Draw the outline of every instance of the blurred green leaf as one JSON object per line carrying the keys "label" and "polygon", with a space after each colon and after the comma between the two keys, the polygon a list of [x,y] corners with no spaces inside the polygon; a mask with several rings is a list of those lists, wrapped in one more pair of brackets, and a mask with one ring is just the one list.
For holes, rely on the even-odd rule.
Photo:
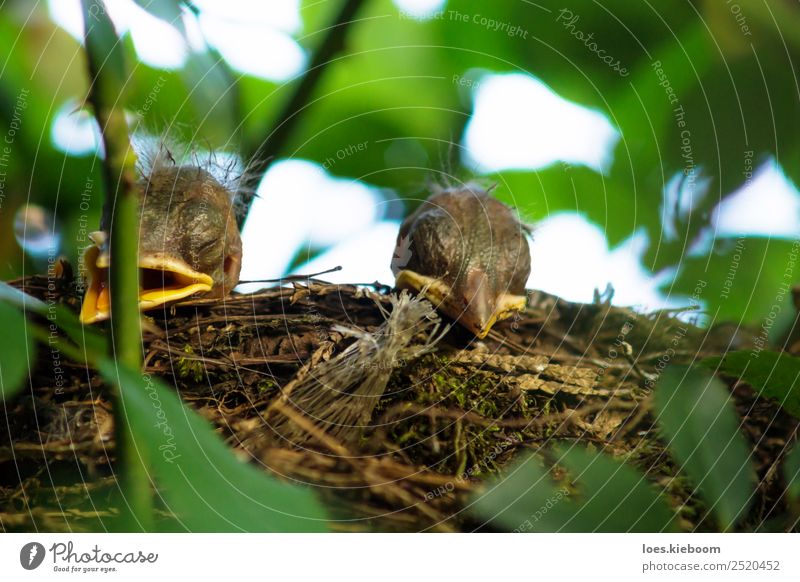
{"label": "blurred green leaf", "polygon": [[4,301],[0,301],[0,326],[4,330],[0,337],[0,400],[6,400],[12,397],[24,387],[24,380],[29,376],[30,364],[34,359],[35,345],[26,327],[26,321],[22,313],[15,307]]}
{"label": "blurred green leaf", "polygon": [[558,463],[568,470],[572,477],[571,490],[563,485],[559,487],[551,480],[550,473],[536,456],[531,455],[510,471],[502,480],[489,486],[486,492],[477,497],[472,507],[475,513],[499,529],[547,532],[657,532],[674,529],[674,514],[639,471],[607,455],[576,446],[570,447],[560,446],[554,448]]}
{"label": "blurred green leaf", "polygon": [[[0,214],[0,278],[11,278],[20,275],[24,254],[14,240],[13,222],[15,210],[24,204],[34,201],[51,211],[62,225],[72,227],[80,213],[78,200],[89,165],[85,159],[72,158],[69,167],[65,166],[65,156],[54,148],[49,136],[55,114],[66,99],[85,89],[83,57],[78,55],[81,45],[48,19],[46,6],[42,5],[30,12],[25,10],[26,17],[10,8],[0,14],[0,54],[6,55],[0,86],[0,127],[5,140],[4,165],[3,210]],[[64,242],[69,246],[74,239],[65,236]],[[7,133],[13,122],[15,129],[14,134]]]}
{"label": "blurred green leaf", "polygon": [[79,321],[77,316],[64,305],[56,305],[54,311],[55,317],[52,321],[77,345],[82,347],[91,359],[105,354],[109,352],[107,339],[95,326],[86,326]]}
{"label": "blurred green leaf", "polygon": [[35,313],[42,315],[46,313],[47,307],[44,302],[12,286],[5,282],[0,281],[0,301],[14,305],[19,308],[25,310],[29,310]]}
{"label": "blurred green leaf", "polygon": [[746,514],[754,494],[756,478],[748,446],[739,430],[739,422],[726,387],[708,371],[702,368],[671,367],[664,372],[657,385],[654,397],[654,405],[661,434],[682,469],[697,487],[700,494],[719,522],[722,530],[729,530]]}
{"label": "blurred green leaf", "polygon": [[[145,130],[156,136],[166,136],[171,140],[185,141],[206,149],[223,148],[232,149],[231,143],[237,144],[236,136],[239,124],[238,84],[225,62],[212,50],[201,52],[191,52],[183,69],[171,71],[156,69],[140,62],[132,72],[129,106],[139,117]],[[124,42],[130,42],[130,35],[125,35]]]}
{"label": "blurred green leaf", "polygon": [[800,446],[797,443],[786,456],[784,462],[784,477],[786,481],[787,488],[787,492],[794,500],[794,502],[800,504]]}
{"label": "blurred green leaf", "polygon": [[632,189],[618,189],[618,183],[586,167],[560,164],[537,172],[504,172],[494,175],[493,179],[498,185],[496,192],[498,198],[515,206],[525,220],[539,220],[558,212],[569,211],[578,212],[600,227],[608,239],[610,247],[620,243],[635,230],[637,223],[637,214],[615,211],[617,205],[635,205]]}
{"label": "blurred green leaf", "polygon": [[239,88],[237,78],[219,52],[211,48],[201,52],[191,51],[181,74],[197,121],[193,124],[194,140],[201,136],[201,141],[208,141],[218,147],[229,147],[231,143],[238,145],[236,137],[240,130],[241,117]]}
{"label": "blurred green leaf", "polygon": [[716,241],[708,253],[694,255],[684,260],[677,277],[663,289],[671,294],[692,295],[700,282],[705,283],[698,298],[705,301],[710,324],[726,321],[762,325],[774,306],[778,304],[776,330],[785,322],[781,319],[793,316],[789,309],[780,307],[789,295],[788,291],[793,279],[786,279],[786,273],[792,260],[796,259],[796,249],[791,241],[766,238],[742,237],[738,239],[721,239]]}
{"label": "blurred green leaf", "polygon": [[785,410],[800,419],[800,386],[797,381],[800,377],[800,359],[785,353],[766,351],[755,352],[751,351],[729,352],[722,357],[714,357],[703,360],[703,364],[724,374],[735,377],[739,380],[752,386],[761,396],[773,399]]}
{"label": "blurred green leaf", "polygon": [[485,491],[477,493],[469,507],[474,515],[497,529],[507,531],[516,531],[552,532],[561,531],[574,514],[573,508],[566,505],[570,490],[564,485],[558,487],[551,477],[550,471],[543,466],[541,458],[534,454],[529,454],[498,478],[487,483]]}
{"label": "blurred green leaf", "polygon": [[158,379],[127,370],[107,359],[102,359],[97,366],[105,380],[119,385],[124,409],[123,414],[138,449],[130,453],[141,455],[150,469],[158,493],[181,527],[191,531],[219,532],[223,531],[274,532],[318,532],[326,530],[325,511],[310,489],[280,482],[259,468],[237,459],[204,419],[182,404],[178,396]]}
{"label": "blurred green leaf", "polygon": [[658,532],[674,529],[674,514],[641,473],[632,467],[607,455],[578,446],[567,447],[563,445],[554,449],[559,456],[557,462],[567,468],[573,478],[573,483],[578,483],[581,491],[582,503],[574,518],[578,522],[584,524],[597,524],[594,531],[637,532]]}
{"label": "blurred green leaf", "polygon": [[658,4],[625,2],[621,0],[602,3],[587,3],[580,0],[546,0],[533,3],[484,3],[478,7],[468,0],[452,0],[446,5],[444,16],[435,23],[442,28],[444,45],[474,50],[477,65],[497,69],[528,71],[540,78],[564,97],[592,107],[607,109],[615,93],[621,88],[627,89],[627,82],[638,61],[642,60],[662,46],[665,39],[674,39],[670,31],[679,35],[685,27],[696,21],[696,14],[688,3],[680,0],[667,0]]}
{"label": "blurred green leaf", "polygon": [[[335,175],[361,179],[372,184],[400,189],[413,197],[430,177],[437,177],[436,170],[450,165],[452,142],[457,141],[468,119],[468,112],[460,105],[457,86],[451,78],[462,69],[452,69],[450,48],[440,46],[437,28],[399,17],[395,6],[387,0],[366,3],[348,34],[346,50],[327,67],[310,106],[303,111],[294,135],[285,152],[286,157],[309,159],[318,162]],[[307,44],[313,45],[320,37],[314,34]]]}
{"label": "blurred green leaf", "polygon": [[[653,272],[682,262],[688,249],[708,225],[714,206],[745,182],[764,160],[775,157],[795,179],[800,162],[800,112],[792,63],[799,57],[797,45],[787,47],[784,40],[785,23],[774,23],[751,3],[749,19],[761,24],[749,37],[740,30],[730,7],[711,2],[696,7],[684,1],[670,0],[657,5],[617,1],[589,4],[575,0],[566,2],[508,3],[476,6],[465,0],[452,0],[433,21],[417,25],[437,29],[453,58],[451,68],[462,71],[478,68],[498,72],[526,72],[539,78],[563,97],[604,112],[622,135],[614,153],[615,161],[605,177],[574,181],[551,180],[552,169],[513,176],[521,187],[513,192],[517,202],[542,205],[537,180],[548,186],[545,195],[558,206],[582,205],[585,216],[604,229],[612,247],[644,226],[649,240],[645,263]],[[600,50],[625,64],[624,76],[597,56]],[[667,187],[679,174],[688,178],[682,191],[666,195]],[[698,9],[715,17],[713,30],[698,14]],[[782,6],[775,11],[798,12]],[[717,39],[723,32],[729,43]]]}
{"label": "blurred green leaf", "polygon": [[0,305],[4,302],[15,306],[23,311],[23,313],[30,312],[43,316],[48,316],[49,321],[64,331],[67,335],[76,345],[83,346],[91,357],[100,357],[108,352],[106,338],[98,332],[96,328],[85,326],[79,322],[77,315],[61,304],[49,306],[42,301],[0,280]]}

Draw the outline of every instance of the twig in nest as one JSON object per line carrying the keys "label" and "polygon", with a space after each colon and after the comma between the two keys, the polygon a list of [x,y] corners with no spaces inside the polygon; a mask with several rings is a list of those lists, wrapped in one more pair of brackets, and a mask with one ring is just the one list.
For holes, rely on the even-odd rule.
{"label": "twig in nest", "polygon": [[[278,435],[296,445],[306,442],[311,435],[280,411],[289,405],[309,418],[319,428],[343,442],[351,442],[360,436],[360,429],[367,427],[373,411],[384,392],[394,370],[431,351],[447,330],[439,331],[440,321],[433,306],[426,300],[412,297],[405,290],[398,296],[391,296],[392,311],[388,312],[380,303],[375,302],[387,320],[373,333],[341,327],[333,328],[344,335],[357,338],[355,342],[339,355],[310,369],[308,374],[285,390],[279,401],[267,411],[267,422]],[[425,338],[421,343],[412,343],[419,334]]]}

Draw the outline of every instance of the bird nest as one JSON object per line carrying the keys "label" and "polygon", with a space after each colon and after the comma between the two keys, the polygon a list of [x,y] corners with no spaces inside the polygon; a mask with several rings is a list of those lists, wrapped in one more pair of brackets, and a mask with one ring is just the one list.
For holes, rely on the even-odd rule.
{"label": "bird nest", "polygon": [[[256,293],[211,300],[196,299],[147,314],[144,319],[145,369],[175,387],[184,401],[209,421],[235,452],[282,478],[312,484],[331,510],[331,528],[352,531],[471,531],[480,525],[464,510],[471,496],[524,449],[537,449],[553,441],[580,441],[635,464],[666,492],[687,527],[702,530],[707,513],[675,468],[656,435],[650,410],[650,392],[669,352],[671,363],[690,362],[706,351],[719,355],[732,339],[691,326],[668,310],[645,314],[611,305],[607,295],[590,304],[571,303],[541,292],[529,292],[529,308],[513,320],[502,322],[481,342],[456,325],[448,329],[423,309],[418,316],[427,319],[420,333],[411,333],[401,341],[404,356],[379,359],[386,345],[375,340],[371,353],[362,346],[383,334],[399,299],[390,289],[376,285],[336,285],[304,279]],[[28,392],[5,404],[6,429],[0,437],[0,523],[5,530],[103,530],[103,521],[119,513],[113,502],[114,432],[109,393],[95,372],[62,360],[65,381],[54,390],[51,354],[43,349]],[[775,458],[796,431],[794,420],[741,384],[731,389],[754,448],[760,480],[754,523],[761,523],[781,508],[781,491],[774,478]],[[325,395],[325,406],[338,415],[365,379],[381,384],[373,404],[353,415],[354,424],[334,430],[303,410],[289,395],[306,385],[305,394],[314,395],[309,378],[335,379],[345,386],[342,401],[332,392]],[[13,283],[32,295],[44,296],[48,280],[35,276]],[[109,507],[76,510],[89,491],[95,500],[109,492]],[[341,360],[346,357],[361,363],[361,375],[341,377]],[[77,309],[79,298],[72,287],[63,286],[58,300]]]}

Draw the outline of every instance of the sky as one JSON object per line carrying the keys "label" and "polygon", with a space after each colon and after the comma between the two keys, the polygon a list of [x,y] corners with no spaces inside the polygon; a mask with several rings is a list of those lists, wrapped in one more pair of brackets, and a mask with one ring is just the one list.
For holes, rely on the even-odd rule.
{"label": "sky", "polygon": [[[332,175],[316,163],[305,160],[282,160],[273,164],[259,187],[259,194],[243,232],[244,255],[242,280],[274,279],[286,274],[294,257],[304,249],[331,246],[328,250],[292,272],[307,274],[342,266],[340,271],[323,276],[333,282],[393,283],[390,262],[400,222],[388,216],[386,195],[365,183]],[[561,98],[535,77],[522,73],[494,74],[466,72],[483,75],[473,89],[473,111],[462,138],[464,164],[480,175],[507,169],[537,170],[562,161],[587,166],[601,172],[609,167],[619,134],[604,115]],[[199,19],[184,17],[185,39],[177,29],[147,13],[132,0],[107,0],[111,17],[120,31],[129,31],[140,59],[154,67],[166,69],[181,67],[190,51],[213,45],[236,71],[279,82],[289,81],[302,71],[308,57],[293,37],[303,30],[298,0],[258,0],[194,1],[201,11]],[[660,281],[643,268],[642,257],[648,241],[642,231],[610,249],[601,228],[575,213],[558,213],[536,224],[532,245],[532,273],[527,285],[575,301],[592,301],[595,289],[616,288],[614,303],[650,309],[681,305],[681,297],[665,297],[658,289]],[[751,182],[716,208],[711,219],[720,238],[744,235],[800,236],[800,196],[776,163],[768,163],[759,169]],[[99,145],[96,125],[88,113],[77,110],[77,99],[62,103],[51,129],[51,138],[58,149],[73,155],[92,155]],[[79,0],[49,0],[49,12],[54,21],[80,41],[82,34]],[[442,7],[444,0],[394,0],[399,9],[423,16]],[[260,285],[245,285],[239,290],[254,290]]]}

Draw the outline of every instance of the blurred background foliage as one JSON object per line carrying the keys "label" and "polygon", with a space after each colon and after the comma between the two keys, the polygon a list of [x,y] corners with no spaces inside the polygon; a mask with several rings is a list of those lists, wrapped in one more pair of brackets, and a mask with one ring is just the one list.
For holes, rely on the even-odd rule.
{"label": "blurred background foliage", "polygon": [[[657,282],[663,303],[686,304],[693,295],[707,307],[710,321],[717,318],[758,325],[782,296],[782,285],[797,281],[791,258],[800,229],[795,186],[800,176],[800,90],[797,62],[800,51],[800,6],[785,0],[663,0],[659,3],[554,1],[366,0],[347,31],[344,49],[330,61],[279,158],[309,161],[328,176],[367,186],[376,198],[370,220],[395,225],[426,193],[427,182],[479,178],[497,184],[496,196],[518,207],[525,221],[543,221],[564,213],[575,213],[603,232],[608,249],[627,249],[645,275]],[[341,3],[337,2],[179,2],[175,0],[112,0],[108,4],[133,66],[124,97],[132,122],[153,133],[177,135],[198,149],[250,156],[280,121],[277,117]],[[87,91],[83,52],[70,13],[80,14],[72,1],[29,2],[7,0],[0,11],[0,167],[0,274],[5,279],[45,268],[53,247],[74,259],[99,220],[102,199],[95,145],[80,138],[93,123],[82,107]],[[517,74],[590,111],[610,127],[607,137],[566,124],[543,124],[539,102],[497,114],[482,149],[512,149],[507,163],[486,163],[477,153],[478,103],[496,79],[508,79]],[[269,249],[245,247],[245,255],[268,255],[283,243],[291,260],[279,269],[298,268],[347,236],[280,238]],[[322,221],[347,223],[352,201],[333,190],[313,194],[329,198]],[[728,202],[749,188],[749,203],[730,206],[744,227],[726,228],[720,219]],[[596,158],[564,155],[554,144],[564,138],[599,151]],[[762,196],[768,208],[766,223],[747,228],[749,213]],[[72,147],[59,142],[59,123],[73,128]],[[33,202],[43,211],[20,222],[20,209]],[[755,177],[767,171],[781,178],[755,189]],[[778,182],[788,193],[781,207],[769,189]],[[263,187],[259,196],[272,200],[291,193]],[[563,273],[582,268],[562,259]],[[571,294],[553,280],[547,290]],[[608,280],[601,275],[590,284],[602,288]],[[276,274],[257,266],[254,273],[266,277]],[[790,227],[770,229],[771,218]],[[710,282],[697,297],[698,280]],[[388,272],[390,248],[380,267]],[[26,238],[27,254],[14,240]]]}

